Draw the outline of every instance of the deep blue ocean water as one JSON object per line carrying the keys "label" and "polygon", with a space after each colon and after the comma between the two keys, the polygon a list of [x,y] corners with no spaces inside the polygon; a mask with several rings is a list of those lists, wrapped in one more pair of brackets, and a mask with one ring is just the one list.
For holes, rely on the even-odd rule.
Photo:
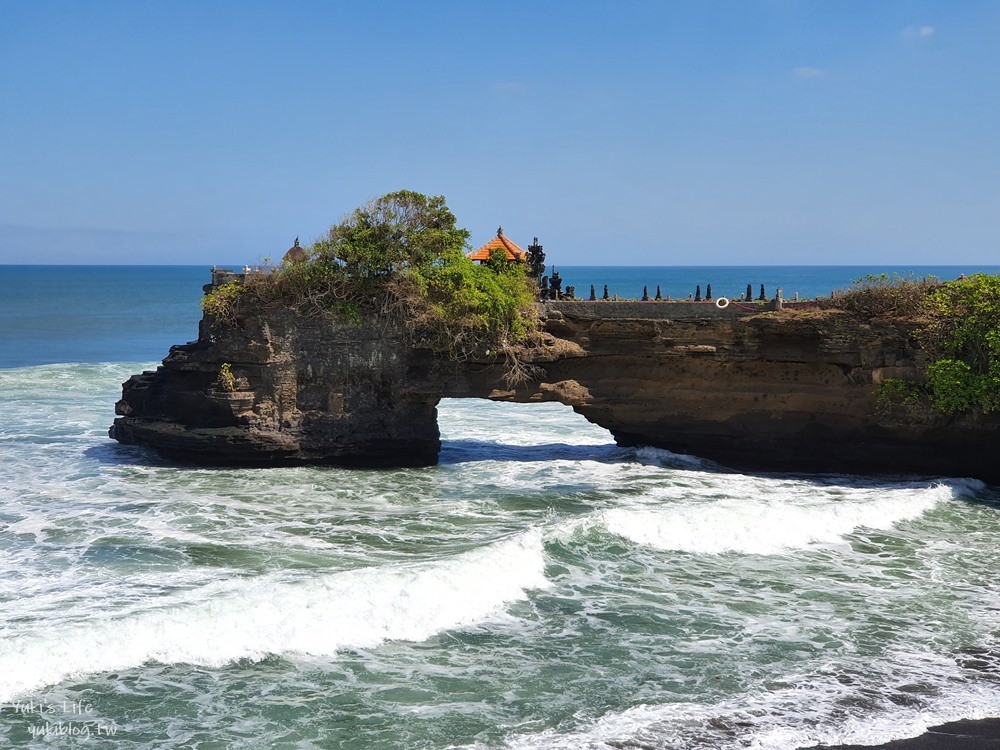
{"label": "deep blue ocean water", "polygon": [[[176,466],[106,438],[122,381],[156,365],[172,344],[195,339],[205,267],[0,267],[0,747],[198,748],[474,750],[608,750],[612,748],[787,750],[823,743],[887,741],[957,717],[1000,716],[1000,505],[996,491],[970,479],[878,480],[842,476],[744,475],[665,450],[617,447],[606,433],[561,405],[447,400],[439,408],[443,445],[440,466],[408,470],[356,471],[319,467],[220,470]],[[946,278],[989,268],[566,268],[559,270],[578,290],[608,283],[609,293],[638,298],[645,283],[677,298],[711,282],[716,295],[743,291],[747,283],[820,296],[870,272],[931,273]]]}
{"label": "deep blue ocean water", "polygon": [[151,361],[163,359],[171,345],[196,339],[202,285],[210,282],[210,268],[200,266],[0,266],[0,368],[38,364],[68,362]]}

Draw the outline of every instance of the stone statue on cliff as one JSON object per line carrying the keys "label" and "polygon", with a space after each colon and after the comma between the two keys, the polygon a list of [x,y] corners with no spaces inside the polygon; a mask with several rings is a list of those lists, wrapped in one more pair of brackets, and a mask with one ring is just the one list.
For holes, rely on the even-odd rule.
{"label": "stone statue on cliff", "polygon": [[538,237],[533,237],[533,244],[528,247],[527,252],[527,263],[529,275],[536,280],[540,279],[545,269],[545,254],[542,247],[538,242]]}
{"label": "stone statue on cliff", "polygon": [[554,300],[559,300],[562,295],[561,289],[562,287],[562,280],[557,270],[554,267],[549,282],[549,288],[550,298]]}

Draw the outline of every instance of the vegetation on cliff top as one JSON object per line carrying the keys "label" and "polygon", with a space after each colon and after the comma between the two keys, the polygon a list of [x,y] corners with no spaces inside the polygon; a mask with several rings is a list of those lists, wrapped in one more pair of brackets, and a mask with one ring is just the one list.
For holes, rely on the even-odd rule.
{"label": "vegetation on cliff top", "polygon": [[920,320],[919,339],[932,360],[916,380],[890,378],[880,385],[877,395],[879,407],[883,411],[896,404],[913,405],[925,400],[945,414],[959,414],[971,411],[990,413],[1000,410],[1000,277],[980,274],[942,283],[933,278],[917,279],[890,278],[884,275],[862,278],[852,288],[835,300],[836,306],[864,318],[889,317],[910,318]]}
{"label": "vegetation on cliff top", "polygon": [[871,274],[856,280],[849,289],[839,292],[837,296],[823,302],[823,306],[844,310],[862,318],[891,317],[910,318],[923,316],[925,312],[928,295],[941,284],[935,277],[918,278],[883,274]]}
{"label": "vegetation on cliff top", "polygon": [[480,266],[465,257],[469,232],[459,227],[443,196],[430,197],[406,190],[380,196],[355,209],[310,248],[310,259],[247,275],[244,281],[223,285],[204,298],[203,308],[213,319],[232,326],[249,314],[285,307],[307,317],[333,315],[358,322],[369,314],[394,319],[403,325],[417,345],[428,346],[455,359],[506,357],[509,379],[519,379],[526,374],[516,355],[516,348],[538,327],[534,304],[536,290],[523,265],[495,257]]}
{"label": "vegetation on cliff top", "polygon": [[932,399],[938,408],[947,413],[957,413],[976,408],[988,413],[1000,410],[1000,277],[983,274],[975,275],[943,284],[928,296],[928,305],[933,317],[924,334],[926,345],[940,357],[928,367],[927,377]]}

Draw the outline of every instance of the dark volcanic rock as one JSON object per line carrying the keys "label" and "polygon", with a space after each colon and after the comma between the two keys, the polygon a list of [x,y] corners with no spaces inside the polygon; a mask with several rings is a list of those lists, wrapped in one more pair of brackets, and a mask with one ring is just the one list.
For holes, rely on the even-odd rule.
{"label": "dark volcanic rock", "polygon": [[809,750],[1000,750],[1000,719],[985,719],[981,720],[962,720],[931,727],[923,734],[917,737],[897,740],[875,746],[864,745],[817,746]]}
{"label": "dark volcanic rock", "polygon": [[[1000,466],[991,459],[997,447],[997,420],[979,416],[949,418],[916,407],[904,407],[875,417],[874,386],[884,378],[913,376],[924,362],[912,321],[864,322],[837,311],[785,311],[756,316],[703,303],[550,302],[542,309],[545,340],[523,353],[538,377],[514,389],[504,386],[501,366],[494,362],[453,363],[411,346],[403,332],[375,316],[360,325],[297,317],[287,312],[270,312],[251,317],[238,329],[218,329],[203,321],[199,342],[173,348],[158,371],[135,376],[125,384],[111,436],[124,443],[147,445],[172,458],[223,464],[310,462],[375,466],[411,466],[435,463],[440,444],[435,409],[441,397],[477,397],[520,402],[559,401],[612,432],[619,444],[651,445],[707,457],[743,469],[970,476],[1000,482]],[[219,389],[217,382],[222,363],[229,363],[238,383],[234,393]]]}
{"label": "dark volcanic rock", "polygon": [[[157,372],[134,376],[124,384],[110,436],[124,443],[150,446],[165,456],[187,461],[227,465],[317,462],[370,466],[413,466],[435,464],[440,446],[436,409],[439,396],[411,389],[412,380],[426,381],[424,371],[435,364],[429,353],[411,350],[391,327],[340,325],[299,319],[288,313],[275,313],[245,320],[241,328],[212,332],[204,323],[198,343],[174,347]],[[223,363],[230,364],[238,388],[231,392],[219,388],[217,380]]]}
{"label": "dark volcanic rock", "polygon": [[[546,367],[549,380],[571,379],[590,394],[590,399],[573,407],[588,419],[609,429],[621,445],[652,445],[710,458],[740,469],[968,476],[1000,482],[1000,467],[992,458],[998,446],[998,419],[981,416],[948,417],[915,407],[902,407],[876,417],[875,386],[885,378],[914,376],[926,359],[915,338],[916,323],[901,321],[862,322],[841,311],[785,311],[752,316],[674,319],[583,317],[568,303],[551,304],[547,330],[581,345],[586,356],[560,360]],[[654,313],[670,314],[671,304],[642,307]]]}

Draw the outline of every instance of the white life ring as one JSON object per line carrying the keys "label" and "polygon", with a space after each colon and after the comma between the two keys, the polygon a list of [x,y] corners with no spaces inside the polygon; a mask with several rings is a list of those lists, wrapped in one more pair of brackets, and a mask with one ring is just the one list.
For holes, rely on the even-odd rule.
{"label": "white life ring", "polygon": [[730,302],[727,298],[723,297],[719,297],[715,302],[716,306],[720,309],[724,309],[729,306]]}

